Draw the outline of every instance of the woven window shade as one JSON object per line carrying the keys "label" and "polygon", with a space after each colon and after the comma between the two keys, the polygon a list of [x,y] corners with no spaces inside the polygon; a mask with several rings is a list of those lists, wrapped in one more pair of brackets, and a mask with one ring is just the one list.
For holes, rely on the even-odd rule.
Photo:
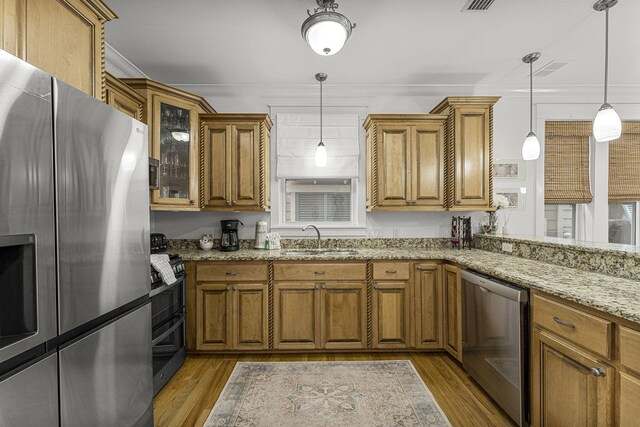
{"label": "woven window shade", "polygon": [[588,121],[546,121],[545,126],[545,204],[568,204],[589,203],[593,200],[590,188],[589,167],[589,142],[592,124]]}
{"label": "woven window shade", "polygon": [[619,139],[609,142],[609,184],[608,193],[610,202],[621,202],[640,201],[640,122],[623,122],[622,134]]}

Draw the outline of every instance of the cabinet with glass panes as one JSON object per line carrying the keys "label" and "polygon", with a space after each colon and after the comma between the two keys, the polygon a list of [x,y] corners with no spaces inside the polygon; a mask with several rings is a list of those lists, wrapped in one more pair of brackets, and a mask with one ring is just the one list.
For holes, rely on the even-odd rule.
{"label": "cabinet with glass panes", "polygon": [[123,79],[124,82],[146,98],[143,120],[149,126],[149,156],[159,160],[159,172],[158,189],[151,190],[151,210],[200,210],[199,196],[200,192],[199,183],[199,146],[198,113],[215,113],[214,109],[201,97],[148,79]]}

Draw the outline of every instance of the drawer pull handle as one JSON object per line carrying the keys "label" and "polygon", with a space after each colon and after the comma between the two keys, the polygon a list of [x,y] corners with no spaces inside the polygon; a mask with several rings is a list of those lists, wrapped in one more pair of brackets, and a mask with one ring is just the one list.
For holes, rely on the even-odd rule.
{"label": "drawer pull handle", "polygon": [[226,272],[226,275],[233,276],[237,275],[237,273],[232,271],[228,272]]}
{"label": "drawer pull handle", "polygon": [[325,271],[315,271],[314,274],[319,275],[324,275],[325,273]]}
{"label": "drawer pull handle", "polygon": [[393,269],[386,270],[386,273],[389,274],[393,274],[397,273],[397,270]]}
{"label": "drawer pull handle", "polygon": [[606,371],[602,368],[591,368],[590,370],[592,375],[598,377],[606,377]]}
{"label": "drawer pull handle", "polygon": [[553,319],[555,322],[559,324],[570,328],[575,329],[575,325],[567,322],[565,322],[560,319],[556,316],[554,316]]}

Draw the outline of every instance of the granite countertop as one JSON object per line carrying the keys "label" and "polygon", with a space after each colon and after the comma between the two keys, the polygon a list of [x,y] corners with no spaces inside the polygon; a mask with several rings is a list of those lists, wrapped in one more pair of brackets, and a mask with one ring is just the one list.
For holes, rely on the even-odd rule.
{"label": "granite countertop", "polygon": [[373,249],[357,248],[357,255],[301,255],[289,256],[284,254],[285,250],[268,251],[244,249],[234,252],[191,250],[173,250],[188,261],[250,261],[316,261],[397,260],[405,259],[410,260],[444,260],[456,263],[473,270],[532,289],[539,290],[640,324],[640,281],[625,279],[508,255],[480,250],[428,249],[413,248],[409,249]]}

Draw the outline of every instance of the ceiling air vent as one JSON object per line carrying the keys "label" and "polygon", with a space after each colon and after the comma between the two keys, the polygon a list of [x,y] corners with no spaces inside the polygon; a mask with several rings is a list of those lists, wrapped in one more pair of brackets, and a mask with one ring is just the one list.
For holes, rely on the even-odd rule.
{"label": "ceiling air vent", "polygon": [[533,75],[539,77],[543,77],[547,76],[552,73],[567,65],[569,62],[562,62],[554,60],[533,72]]}
{"label": "ceiling air vent", "polygon": [[463,12],[468,11],[484,11],[488,10],[490,6],[494,3],[494,0],[468,0],[462,10]]}

